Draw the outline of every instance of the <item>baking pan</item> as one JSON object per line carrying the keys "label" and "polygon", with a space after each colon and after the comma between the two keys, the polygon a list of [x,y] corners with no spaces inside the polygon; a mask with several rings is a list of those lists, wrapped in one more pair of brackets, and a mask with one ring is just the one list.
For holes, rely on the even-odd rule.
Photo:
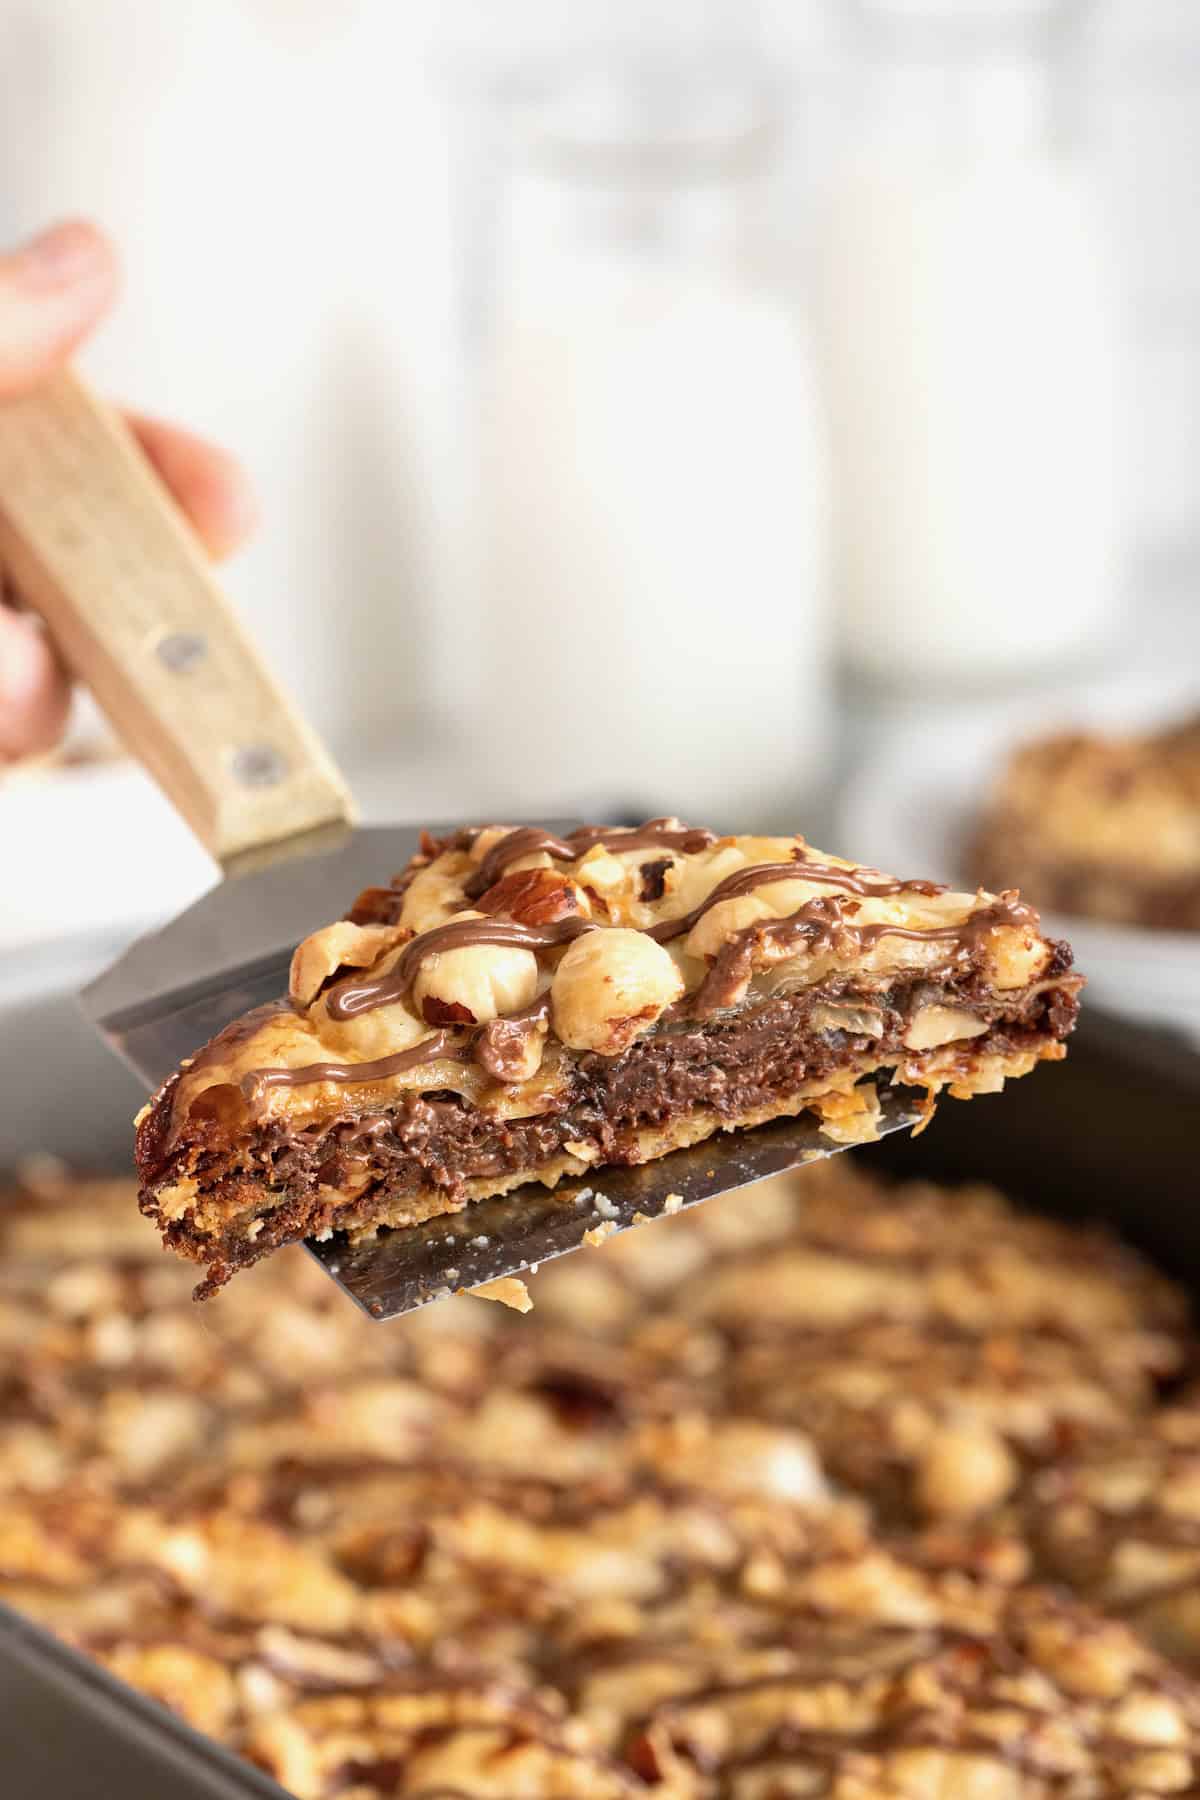
{"label": "baking pan", "polygon": [[872,1160],[902,1176],[921,1175],[952,1182],[986,1179],[1022,1203],[1059,1217],[1106,1222],[1200,1298],[1200,1056],[1184,1039],[1115,1019],[1089,1008],[1085,1007],[1065,1061],[1010,1084],[1001,1096],[979,1098],[967,1104],[945,1099],[927,1131],[915,1138],[897,1134],[867,1152]]}
{"label": "baking pan", "polygon": [[15,1613],[0,1604],[0,1746],[3,1762],[0,1791],[6,1800],[230,1800],[287,1800],[283,1790],[269,1778]]}
{"label": "baking pan", "polygon": [[[1117,1022],[1086,1009],[1066,1062],[1011,1085],[1001,1097],[943,1103],[929,1129],[916,1138],[893,1135],[864,1154],[899,1176],[992,1181],[1018,1199],[1057,1216],[1106,1220],[1200,1297],[1200,1214],[1195,1142],[1200,1126],[1200,1057],[1172,1037]],[[7,1800],[237,1800],[281,1800],[281,1788],[16,1615],[0,1606],[0,1741],[5,1759],[0,1791]],[[132,1115],[145,1097],[87,1027],[72,995],[112,948],[89,941],[56,949],[41,962],[0,969],[0,1170],[47,1150],[81,1167],[129,1169]]]}

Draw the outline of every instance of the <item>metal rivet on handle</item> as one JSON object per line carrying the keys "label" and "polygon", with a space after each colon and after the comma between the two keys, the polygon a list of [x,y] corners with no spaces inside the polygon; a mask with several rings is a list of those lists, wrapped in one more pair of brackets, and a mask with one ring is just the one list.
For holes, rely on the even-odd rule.
{"label": "metal rivet on handle", "polygon": [[245,786],[254,788],[275,786],[286,777],[288,770],[287,762],[279,752],[267,745],[247,745],[236,750],[232,760],[232,769],[235,779]]}
{"label": "metal rivet on handle", "polygon": [[160,640],[156,647],[158,658],[174,673],[187,673],[205,658],[208,648],[207,641],[202,634],[184,632],[170,633]]}

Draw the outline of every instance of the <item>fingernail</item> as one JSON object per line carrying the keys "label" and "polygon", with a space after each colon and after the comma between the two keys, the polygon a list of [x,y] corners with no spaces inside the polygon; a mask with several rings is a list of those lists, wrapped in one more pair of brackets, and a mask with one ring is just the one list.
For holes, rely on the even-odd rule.
{"label": "fingernail", "polygon": [[71,288],[108,275],[111,265],[111,257],[104,239],[93,227],[81,221],[66,221],[45,230],[18,251],[13,259],[13,272],[23,284],[41,291]]}

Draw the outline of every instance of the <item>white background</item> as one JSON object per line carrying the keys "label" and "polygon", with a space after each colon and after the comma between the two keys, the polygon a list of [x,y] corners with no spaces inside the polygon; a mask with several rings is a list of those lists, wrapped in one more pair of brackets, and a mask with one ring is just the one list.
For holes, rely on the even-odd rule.
{"label": "white background", "polygon": [[[803,299],[803,255],[815,199],[838,150],[846,70],[839,47],[843,0],[767,0],[760,6],[636,0],[223,0],[0,0],[0,242],[68,213],[93,212],[120,239],[127,268],[125,302],[87,358],[104,388],[207,430],[240,450],[262,490],[264,530],[229,573],[230,586],[274,663],[349,765],[370,810],[387,817],[470,811],[471,766],[454,755],[455,718],[474,702],[466,674],[476,625],[457,455],[491,176],[480,95],[535,86],[566,59],[616,35],[760,32],[794,129],[775,222]],[[1124,333],[1127,476],[1134,524],[1128,661],[1178,664],[1198,648],[1195,576],[1200,567],[1200,4],[1195,0],[1101,0],[1093,11],[1079,99],[1114,239]],[[39,873],[25,904],[40,915],[54,884],[40,852],[11,860]],[[179,841],[172,853],[185,886],[202,868]],[[891,715],[874,703],[845,715],[881,728]],[[22,820],[49,816],[27,796],[13,802]],[[127,898],[113,890],[107,911],[123,917]],[[47,824],[45,849],[71,843]]]}

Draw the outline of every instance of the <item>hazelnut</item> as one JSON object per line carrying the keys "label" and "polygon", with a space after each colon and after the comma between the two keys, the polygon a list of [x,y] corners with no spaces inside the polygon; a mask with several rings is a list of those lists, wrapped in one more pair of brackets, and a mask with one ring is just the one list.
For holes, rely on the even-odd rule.
{"label": "hazelnut", "polygon": [[451,875],[443,865],[446,859],[441,859],[438,864],[418,872],[405,891],[399,920],[414,933],[421,933],[445,922],[463,906],[463,876],[461,870]]}
{"label": "hazelnut", "polygon": [[402,928],[386,925],[359,925],[346,921],[339,921],[312,934],[301,942],[293,954],[289,980],[289,993],[298,1006],[307,1006],[316,998],[325,982],[341,968],[368,968],[409,934]]}
{"label": "hazelnut", "polygon": [[606,896],[620,891],[630,883],[630,872],[617,856],[600,844],[592,847],[580,860],[577,866],[577,876],[581,884]]}
{"label": "hazelnut", "polygon": [[735,933],[762,920],[786,917],[798,910],[813,897],[812,885],[801,880],[782,877],[739,896],[719,902],[701,916],[686,940],[687,953],[697,958],[712,958]]}
{"label": "hazelnut", "polygon": [[363,888],[347,912],[346,918],[353,923],[363,925],[396,923],[403,898],[394,886],[371,885]]}
{"label": "hazelnut", "polygon": [[1037,979],[1049,964],[1052,953],[1050,946],[1039,937],[1036,926],[998,926],[986,933],[984,940],[985,953],[993,983],[998,990],[1007,991],[1022,987]]}
{"label": "hazelnut", "polygon": [[1168,1696],[1134,1690],[1120,1701],[1110,1720],[1111,1729],[1117,1738],[1149,1747],[1166,1748],[1182,1745],[1187,1739],[1187,1726],[1180,1709]]}
{"label": "hazelnut", "polygon": [[999,1504],[1011,1490],[1019,1472],[1014,1456],[1000,1437],[983,1426],[951,1426],[935,1433],[918,1465],[916,1481],[919,1501],[926,1511],[942,1516],[967,1517]]}
{"label": "hazelnut", "polygon": [[[430,953],[422,962],[413,985],[413,1002],[423,1017],[435,1023],[482,1023],[521,1009],[534,1000],[538,984],[538,963],[532,951],[516,947],[482,944]],[[469,910],[456,916],[464,920],[485,916]]]}
{"label": "hazelnut", "polygon": [[532,926],[546,925],[580,913],[586,909],[585,898],[576,883],[561,873],[548,867],[509,872],[493,885],[479,901],[479,910],[489,915],[505,914],[515,922]]}
{"label": "hazelnut", "polygon": [[1184,1792],[1192,1787],[1193,1769],[1191,1758],[1183,1751],[1153,1750],[1134,1755],[1122,1764],[1121,1775],[1126,1783],[1149,1794],[1171,1794]]}
{"label": "hazelnut", "polygon": [[969,1039],[982,1034],[988,1029],[987,1023],[962,1009],[934,1004],[924,1007],[911,1019],[902,1041],[906,1047],[916,1050],[935,1048],[948,1043]]}
{"label": "hazelnut", "polygon": [[568,1048],[617,1056],[655,1023],[664,1009],[682,996],[685,982],[669,952],[644,932],[620,928],[600,928],[576,939],[564,954],[554,975],[551,993],[555,1033]]}
{"label": "hazelnut", "polygon": [[516,827],[506,824],[500,824],[487,827],[476,833],[469,847],[468,854],[469,862],[476,867],[483,863],[491,849],[505,837],[509,835]]}
{"label": "hazelnut", "polygon": [[476,1062],[496,1081],[508,1085],[530,1082],[540,1070],[547,1033],[546,1025],[531,1025],[526,1022],[497,1018],[488,1022],[475,1046],[474,1054]]}

